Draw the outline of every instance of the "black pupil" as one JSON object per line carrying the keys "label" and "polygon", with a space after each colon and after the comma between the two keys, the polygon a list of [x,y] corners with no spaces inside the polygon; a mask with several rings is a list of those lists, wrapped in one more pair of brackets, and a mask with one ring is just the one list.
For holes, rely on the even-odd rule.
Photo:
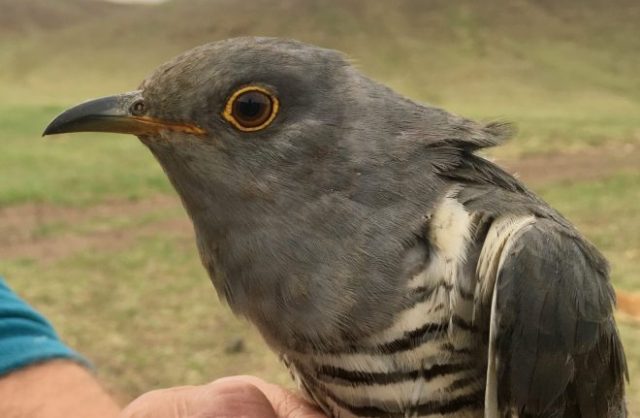
{"label": "black pupil", "polygon": [[260,92],[247,92],[236,99],[234,106],[236,116],[245,120],[250,121],[262,118],[265,114],[270,104],[270,99]]}
{"label": "black pupil", "polygon": [[140,101],[135,102],[132,107],[132,113],[135,115],[141,115],[145,110],[145,106],[143,101],[139,100]]}

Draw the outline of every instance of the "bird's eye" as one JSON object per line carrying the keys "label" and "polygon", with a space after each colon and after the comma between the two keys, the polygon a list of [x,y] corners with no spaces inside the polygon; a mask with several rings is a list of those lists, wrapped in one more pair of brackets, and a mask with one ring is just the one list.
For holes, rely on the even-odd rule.
{"label": "bird's eye", "polygon": [[222,116],[235,127],[240,130],[246,132],[257,131],[266,128],[271,123],[278,113],[279,103],[276,97],[269,91],[261,87],[254,86],[250,86],[239,89],[228,99]]}
{"label": "bird's eye", "polygon": [[138,100],[132,104],[130,108],[130,112],[135,116],[139,116],[143,115],[146,111],[146,107],[144,101],[142,100]]}

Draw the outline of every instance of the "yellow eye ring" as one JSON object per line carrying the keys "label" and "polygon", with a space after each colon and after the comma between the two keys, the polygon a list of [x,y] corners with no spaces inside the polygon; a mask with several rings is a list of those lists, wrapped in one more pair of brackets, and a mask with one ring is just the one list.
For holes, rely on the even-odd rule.
{"label": "yellow eye ring", "polygon": [[245,132],[252,132],[261,130],[270,125],[277,115],[279,108],[279,102],[276,96],[267,89],[257,86],[246,86],[235,91],[228,100],[221,116],[239,130]]}

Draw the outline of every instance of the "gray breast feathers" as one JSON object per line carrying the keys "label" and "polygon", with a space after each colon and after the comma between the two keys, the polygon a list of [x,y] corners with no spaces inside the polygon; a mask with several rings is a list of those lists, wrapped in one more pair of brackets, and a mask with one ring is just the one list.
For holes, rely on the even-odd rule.
{"label": "gray breast feathers", "polygon": [[525,212],[495,215],[488,211],[470,211],[460,200],[461,188],[452,188],[429,218],[427,237],[431,250],[426,268],[407,281],[406,292],[415,296],[415,303],[400,311],[390,326],[366,338],[334,351],[286,353],[285,357],[294,375],[310,397],[334,416],[349,417],[441,415],[455,417],[615,417],[624,416],[623,385],[626,369],[624,356],[612,317],[613,296],[604,259],[566,223]]}

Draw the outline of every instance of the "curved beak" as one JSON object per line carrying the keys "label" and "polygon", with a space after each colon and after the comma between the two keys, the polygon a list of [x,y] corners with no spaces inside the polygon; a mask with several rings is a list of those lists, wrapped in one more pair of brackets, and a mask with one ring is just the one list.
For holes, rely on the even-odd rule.
{"label": "curved beak", "polygon": [[91,100],[75,106],[58,115],[44,130],[43,136],[66,133],[79,132],[107,132],[140,135],[153,134],[163,130],[177,131],[197,135],[204,135],[205,131],[196,125],[172,122],[150,117],[143,114],[144,103],[141,91],[138,90],[118,95]]}

